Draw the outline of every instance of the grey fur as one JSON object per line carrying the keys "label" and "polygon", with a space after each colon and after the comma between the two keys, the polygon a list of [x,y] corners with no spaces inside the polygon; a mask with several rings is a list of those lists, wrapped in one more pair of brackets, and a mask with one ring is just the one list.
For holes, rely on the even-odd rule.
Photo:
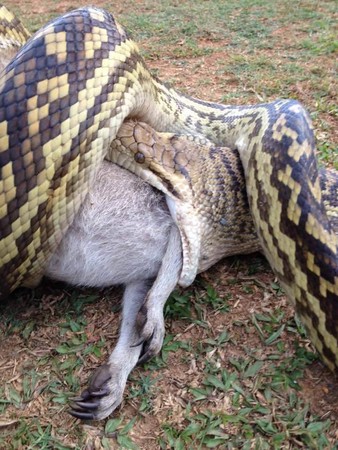
{"label": "grey fur", "polygon": [[134,175],[110,163],[104,162],[96,177],[90,192],[58,249],[49,262],[45,274],[51,278],[72,284],[102,287],[120,284],[125,285],[121,330],[118,341],[107,363],[96,370],[93,381],[78,400],[74,402],[71,412],[75,417],[102,419],[107,416],[121,403],[127,379],[131,371],[139,361],[143,362],[158,353],[162,347],[164,332],[163,307],[168,297],[177,284],[182,265],[181,244],[179,232],[169,212],[163,195]]}
{"label": "grey fur", "polygon": [[[125,285],[121,329],[119,339],[107,363],[97,370],[98,374],[103,369],[109,371],[109,380],[101,386],[94,383],[94,388],[107,390],[108,394],[97,400],[90,391],[85,399],[92,405],[98,401],[98,409],[90,408],[87,414],[93,418],[102,419],[111,413],[121,402],[128,376],[140,359],[146,360],[160,351],[164,335],[163,306],[177,283],[182,264],[180,235],[169,212],[163,195],[136,176],[119,167],[107,162],[103,162],[89,193],[74,221],[46,268],[45,276],[75,285],[102,287],[120,284]],[[5,68],[18,49],[14,48],[0,51],[0,70]],[[141,307],[146,313],[145,321],[140,328],[137,320]],[[75,403],[75,411],[80,409]],[[133,346],[139,342],[143,344]]]}
{"label": "grey fur", "polygon": [[51,278],[63,281],[75,285],[102,287],[120,284],[126,284],[148,278],[156,277],[167,245],[170,228],[175,225],[166,205],[164,196],[139,178],[129,172],[110,163],[104,162],[89,193],[76,218],[48,265],[45,274]]}

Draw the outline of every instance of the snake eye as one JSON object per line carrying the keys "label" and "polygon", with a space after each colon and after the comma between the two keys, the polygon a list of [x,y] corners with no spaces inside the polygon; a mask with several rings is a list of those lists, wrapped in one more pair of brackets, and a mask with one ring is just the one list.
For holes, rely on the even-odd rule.
{"label": "snake eye", "polygon": [[135,152],[134,159],[137,163],[141,164],[145,162],[145,157],[143,153],[139,152],[137,152],[136,154]]}

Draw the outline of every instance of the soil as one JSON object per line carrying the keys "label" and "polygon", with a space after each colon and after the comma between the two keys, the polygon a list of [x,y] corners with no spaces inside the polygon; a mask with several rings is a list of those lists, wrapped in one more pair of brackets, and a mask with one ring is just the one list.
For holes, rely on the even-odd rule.
{"label": "soil", "polygon": [[[285,313],[284,321],[293,316],[294,312],[284,296],[277,297],[270,289],[260,289],[257,285],[270,286],[274,279],[272,272],[266,268],[255,275],[255,282],[252,286],[253,293],[247,294],[243,291],[243,284],[248,282],[248,272],[253,257],[224,260],[201,276],[199,280],[212,284],[220,296],[231,294],[231,311],[225,315],[206,307],[208,325],[216,337],[222,329],[231,332],[233,343],[217,351],[219,364],[226,368],[230,357],[246,357],[242,350],[246,346],[258,349],[263,356],[266,351],[257,334],[246,334],[238,323],[247,324],[253,312],[262,312],[280,307]],[[27,326],[34,320],[34,330],[26,340],[21,333],[10,333],[2,342],[0,358],[0,381],[3,386],[11,384],[18,392],[22,391],[23,374],[35,369],[35,360],[54,351],[60,339],[58,325],[63,319],[59,303],[71,301],[72,293],[67,287],[46,283],[37,291],[42,300],[36,302],[27,290],[11,304],[6,304],[4,310],[8,316],[12,315]],[[184,415],[187,405],[191,399],[185,385],[199,386],[203,375],[202,363],[189,353],[182,363],[182,350],[169,353],[166,367],[154,374],[141,368],[136,369],[136,375],[143,374],[158,377],[152,412],[143,412],[144,419],[136,422],[130,434],[134,441],[144,450],[158,449],[157,438],[160,433],[160,426],[165,420],[174,423],[177,427],[184,422]],[[151,69],[157,69],[160,79],[175,81],[175,85],[186,93],[213,101],[220,101],[224,93],[225,85],[228,92],[236,89],[236,81],[229,74],[227,78],[218,74],[218,63],[227,57],[227,42],[217,42],[217,48],[224,48],[206,56],[193,58],[180,65],[177,60],[169,64],[167,59],[154,58],[147,62]],[[116,312],[121,294],[120,290],[108,290],[100,293],[89,291],[89,295],[96,295],[100,298],[93,304],[86,306],[85,313],[88,323],[86,330],[89,342],[97,343],[103,335],[106,343],[101,357],[88,356],[84,367],[75,372],[83,386],[93,368],[100,364],[111,350],[118,334],[119,313]],[[310,404],[311,412],[338,424],[338,381],[318,360],[306,369],[298,395]],[[46,384],[38,384],[32,399],[20,411],[9,407],[3,420],[7,428],[14,425],[19,417],[31,418],[40,417],[43,424],[53,423],[54,427],[65,429],[73,427],[75,421],[66,414],[66,407],[60,409],[60,404],[46,404],[42,395]],[[46,11],[64,12],[80,5],[77,1],[52,1],[24,0],[19,4],[24,17],[36,16]],[[194,345],[209,337],[206,330],[184,320],[167,322],[167,332]],[[87,436],[87,449],[99,448],[102,431],[102,425],[81,425]],[[138,402],[129,397],[128,402],[124,402],[114,418],[120,414],[130,420],[138,411]],[[209,409],[226,411],[229,406],[227,396],[210,399]],[[286,352],[292,353],[294,345],[289,335],[283,335]],[[308,93],[306,84],[295,86],[299,96],[306,100]],[[71,430],[64,440],[73,449],[75,440]],[[114,9],[118,14],[125,6],[125,2],[114,1]],[[212,47],[214,43],[201,38],[200,45]],[[239,284],[230,285],[229,279],[243,279]],[[287,39],[287,30],[280,29],[281,38]],[[208,79],[208,84],[204,86],[199,83],[201,78]],[[254,91],[251,96],[256,102],[261,100]],[[96,6],[106,6],[106,2],[96,0]],[[61,379],[56,390],[63,390],[63,383]],[[198,411],[198,406],[192,405],[192,411]],[[338,439],[338,431],[336,436],[331,435],[331,440]],[[143,2],[138,0],[139,7],[143,8]],[[132,382],[127,389],[129,393],[133,386]],[[311,348],[305,339],[303,345]],[[43,365],[35,370],[44,371]],[[48,374],[43,381],[48,384]],[[59,364],[64,362],[61,356]],[[338,133],[334,138],[338,141]]]}

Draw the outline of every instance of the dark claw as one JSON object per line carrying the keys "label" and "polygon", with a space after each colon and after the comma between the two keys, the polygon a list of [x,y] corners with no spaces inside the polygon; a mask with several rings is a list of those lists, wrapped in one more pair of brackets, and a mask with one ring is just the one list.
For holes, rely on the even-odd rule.
{"label": "dark claw", "polygon": [[90,390],[84,390],[80,395],[79,397],[73,397],[69,398],[69,400],[74,402],[83,401],[89,400],[92,396],[91,392],[88,391]]}
{"label": "dark claw", "polygon": [[147,352],[143,354],[142,354],[138,360],[136,365],[138,366],[143,364],[147,362],[156,355],[152,352]]}
{"label": "dark claw", "polygon": [[84,390],[79,397],[71,398],[70,400],[73,404],[68,412],[74,417],[83,420],[94,420],[95,418],[93,411],[98,410],[100,406],[100,398],[109,395],[110,391],[105,385],[111,377],[109,363],[99,367],[94,373],[89,383],[88,389]]}
{"label": "dark claw", "polygon": [[76,407],[78,407],[84,410],[94,410],[98,408],[99,406],[99,402],[94,402],[88,401],[90,402],[77,401],[79,402],[75,402]]}
{"label": "dark claw", "polygon": [[137,347],[144,344],[145,340],[146,339],[143,339],[137,342],[137,343],[130,346],[132,348]]}
{"label": "dark claw", "polygon": [[101,366],[94,372],[94,373],[90,380],[88,390],[90,396],[94,395],[92,394],[97,392],[97,396],[102,396],[106,395],[105,393],[99,394],[107,389],[103,388],[102,388],[107,381],[111,378],[110,370],[110,366],[109,364],[105,364]]}
{"label": "dark claw", "polygon": [[74,417],[83,420],[94,420],[95,418],[93,413],[79,411],[75,409],[70,409],[72,410],[68,410],[68,413]]}
{"label": "dark claw", "polygon": [[85,401],[89,400],[93,397],[98,398],[103,397],[109,394],[109,390],[107,389],[101,389],[100,391],[96,391],[90,392],[87,390],[83,391],[79,397],[71,397],[68,399],[72,402],[76,403]]}
{"label": "dark claw", "polygon": [[111,392],[106,388],[104,389],[102,389],[98,391],[94,391],[90,392],[90,397],[96,397],[94,398],[100,397],[98,398],[106,396]]}
{"label": "dark claw", "polygon": [[142,350],[139,358],[137,364],[137,366],[143,364],[151,359],[154,355],[153,351],[151,350],[149,350],[150,345],[154,335],[154,331],[151,336],[146,340],[144,341]]}
{"label": "dark claw", "polygon": [[91,395],[89,391],[88,390],[84,390],[80,395],[79,397],[73,397],[69,398],[70,401],[75,402],[81,401],[85,401],[91,398]]}
{"label": "dark claw", "polygon": [[143,355],[142,355],[138,360],[136,364],[136,366],[138,366],[142,365],[147,362],[151,359],[153,355],[147,354],[147,353]]}

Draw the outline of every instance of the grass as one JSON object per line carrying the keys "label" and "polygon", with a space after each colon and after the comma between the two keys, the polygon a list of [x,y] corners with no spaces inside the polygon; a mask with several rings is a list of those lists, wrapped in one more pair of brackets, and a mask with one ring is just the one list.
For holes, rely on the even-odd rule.
{"label": "grass", "polygon": [[[308,402],[302,397],[300,384],[307,368],[317,357],[309,350],[302,326],[292,318],[292,308],[286,308],[284,295],[269,274],[265,261],[257,255],[248,266],[243,258],[235,258],[218,266],[209,274],[216,282],[210,283],[208,277],[199,278],[192,290],[174,292],[166,306],[167,333],[161,354],[133,373],[127,390],[124,408],[106,421],[92,425],[79,425],[66,415],[68,398],[79,392],[83,369],[88,372],[106,357],[117,329],[116,301],[109,290],[96,298],[92,291],[86,292],[75,290],[67,292],[62,286],[42,286],[32,295],[26,291],[16,294],[16,321],[12,321],[13,311],[10,301],[2,306],[2,316],[9,319],[1,324],[2,341],[5,345],[2,357],[10,366],[12,351],[6,356],[6,343],[15,343],[17,348],[25,357],[17,356],[20,368],[12,366],[13,377],[7,377],[0,392],[0,409],[5,420],[0,437],[0,448],[83,448],[86,444],[100,448],[171,448],[175,449],[220,448],[330,448],[336,421],[312,412]],[[151,425],[156,420],[155,434]],[[228,278],[223,276],[224,269],[228,272]],[[255,303],[256,297],[261,298],[261,303]],[[139,439],[141,432],[146,442]]]}
{"label": "grass", "polygon": [[[140,43],[141,51],[156,72],[163,65],[163,71],[158,74],[168,81],[173,82],[185,92],[217,101],[238,104],[266,101],[280,97],[296,98],[307,106],[314,121],[319,149],[328,148],[328,152],[321,152],[322,162],[338,169],[337,94],[337,65],[335,56],[338,50],[336,4],[335,0],[329,0],[320,5],[314,0],[303,0],[292,5],[286,0],[277,3],[264,0],[242,0],[238,1],[206,0],[179,2],[175,0],[144,0],[136,5],[130,0],[115,3],[114,10],[120,22],[126,27],[133,38]],[[25,20],[30,30],[36,31],[48,20],[69,9],[77,7],[80,3],[66,1],[62,7],[54,0],[47,0],[43,8],[29,1],[21,6],[10,0],[6,3]],[[111,4],[99,1],[97,4],[111,10]],[[187,68],[184,73],[174,68]]]}
{"label": "grass", "polygon": [[[63,286],[45,284],[34,291],[18,291],[11,300],[1,305],[0,337],[3,344],[0,359],[0,448],[81,449],[85,448],[168,449],[299,449],[338,449],[337,418],[337,383],[317,360],[301,326],[262,257],[230,258],[199,277],[192,289],[174,292],[165,308],[167,333],[161,354],[133,372],[122,408],[106,421],[83,425],[70,418],[66,412],[68,399],[81,391],[93,369],[103,362],[112,349],[118,333],[120,291],[78,290]],[[336,30],[336,1],[303,0],[292,4],[288,1],[246,0],[232,1],[214,0],[184,1],[171,0],[132,2],[113,2],[119,20],[139,43],[151,69],[164,80],[169,81],[188,94],[226,103],[241,104],[272,100],[278,97],[295,97],[307,106],[314,122],[320,162],[338,169]],[[48,20],[64,11],[83,5],[78,2],[46,0],[43,4],[29,0],[19,4],[11,0],[5,3],[20,16],[31,31],[35,31]],[[97,2],[111,11],[111,3]]]}

